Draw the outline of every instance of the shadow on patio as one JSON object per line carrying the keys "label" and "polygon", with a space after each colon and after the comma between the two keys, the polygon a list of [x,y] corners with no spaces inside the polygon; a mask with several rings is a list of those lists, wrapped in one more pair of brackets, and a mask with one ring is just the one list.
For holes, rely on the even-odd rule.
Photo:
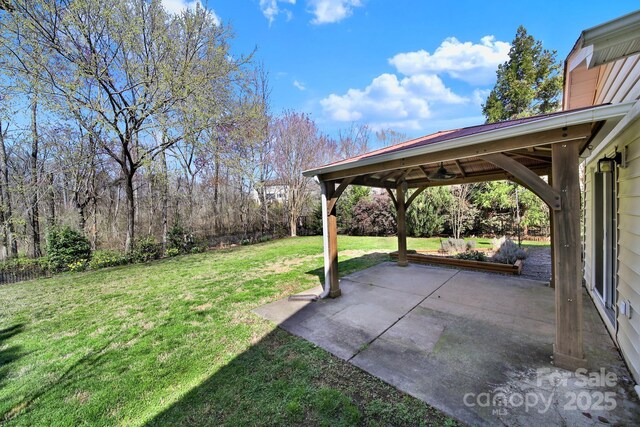
{"label": "shadow on patio", "polygon": [[545,283],[509,276],[415,265],[403,268],[387,262],[341,278],[342,297],[318,302],[281,300],[254,310],[260,315],[277,323],[284,329],[307,340],[460,420],[475,425],[594,425],[605,423],[628,425],[640,419],[640,412],[630,375],[589,298],[584,296],[585,347],[589,373],[598,373],[598,381],[588,383],[574,373],[553,368],[552,359],[555,330],[555,294]]}

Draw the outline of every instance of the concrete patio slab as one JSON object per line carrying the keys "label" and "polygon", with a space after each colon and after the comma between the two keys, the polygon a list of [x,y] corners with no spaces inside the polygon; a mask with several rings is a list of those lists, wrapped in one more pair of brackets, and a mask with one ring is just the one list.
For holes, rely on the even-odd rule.
{"label": "concrete patio slab", "polygon": [[[258,314],[277,323],[286,330],[304,338],[465,423],[476,425],[636,425],[640,419],[640,408],[630,375],[589,298],[584,299],[585,347],[589,373],[613,375],[616,379],[606,384],[589,383],[577,374],[554,368],[551,360],[555,329],[554,291],[540,282],[507,276],[417,265],[402,268],[393,263],[384,263],[341,279],[343,294],[340,298],[315,302],[281,300],[257,309]],[[308,292],[320,293],[319,288]]]}

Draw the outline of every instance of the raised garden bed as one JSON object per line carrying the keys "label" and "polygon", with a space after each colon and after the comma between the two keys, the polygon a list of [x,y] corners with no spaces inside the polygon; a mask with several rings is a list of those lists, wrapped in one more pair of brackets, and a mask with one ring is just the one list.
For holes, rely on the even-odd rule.
{"label": "raised garden bed", "polygon": [[[431,255],[422,251],[407,253],[407,260],[410,262],[424,264],[436,264],[483,271],[517,275],[521,274],[523,260],[517,260],[513,265],[509,264],[504,264],[493,262],[485,262],[481,261],[457,259],[444,256],[435,255]],[[390,253],[390,255],[393,259],[397,259],[398,255],[397,251]]]}

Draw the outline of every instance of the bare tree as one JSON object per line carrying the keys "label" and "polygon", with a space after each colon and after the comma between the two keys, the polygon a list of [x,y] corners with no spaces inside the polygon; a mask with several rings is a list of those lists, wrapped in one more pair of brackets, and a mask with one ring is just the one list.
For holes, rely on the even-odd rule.
{"label": "bare tree", "polygon": [[286,204],[288,214],[289,226],[291,236],[297,236],[297,221],[303,207],[307,203],[312,183],[311,179],[303,176],[302,172],[335,157],[335,143],[326,137],[321,135],[316,125],[307,115],[288,111],[274,121],[272,129],[275,144],[274,149],[274,165],[276,176],[280,184],[286,188],[287,197]]}
{"label": "bare tree", "polygon": [[342,159],[348,158],[365,153],[369,151],[369,147],[371,135],[371,131],[368,125],[352,123],[348,129],[339,131],[338,142],[338,157]]}
{"label": "bare tree", "polygon": [[466,229],[471,226],[477,210],[471,202],[471,192],[474,187],[474,184],[461,184],[459,185],[452,185],[450,189],[452,197],[451,197],[447,211],[448,213],[448,219],[455,238],[459,239]]}
{"label": "bare tree", "polygon": [[[135,233],[136,203],[134,180],[138,170],[168,147],[200,129],[182,128],[180,134],[156,142],[152,135],[159,122],[152,118],[163,117],[165,127],[177,128],[181,110],[196,114],[201,112],[200,101],[216,98],[209,84],[222,73],[233,73],[246,59],[232,60],[227,43],[229,32],[218,24],[211,12],[200,6],[179,15],[168,15],[158,1],[135,0],[123,1],[88,0],[84,2],[16,0],[4,32],[14,38],[4,43],[17,59],[28,57],[35,66],[28,71],[47,84],[50,91],[64,102],[64,106],[73,112],[89,133],[94,133],[97,123],[105,127],[105,138],[94,135],[103,148],[121,167],[127,203],[127,229],[125,247],[131,251]],[[43,55],[32,55],[34,45],[45,51]],[[85,121],[88,116],[96,121]]]}

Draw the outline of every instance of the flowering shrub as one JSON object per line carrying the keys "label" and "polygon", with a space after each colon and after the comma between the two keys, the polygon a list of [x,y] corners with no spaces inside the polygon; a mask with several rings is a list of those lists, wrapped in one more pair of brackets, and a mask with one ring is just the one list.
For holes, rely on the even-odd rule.
{"label": "flowering shrub", "polygon": [[122,265],[126,264],[130,262],[129,258],[123,254],[117,251],[109,250],[96,250],[92,255],[92,257],[88,264],[91,269],[97,269],[107,267]]}

